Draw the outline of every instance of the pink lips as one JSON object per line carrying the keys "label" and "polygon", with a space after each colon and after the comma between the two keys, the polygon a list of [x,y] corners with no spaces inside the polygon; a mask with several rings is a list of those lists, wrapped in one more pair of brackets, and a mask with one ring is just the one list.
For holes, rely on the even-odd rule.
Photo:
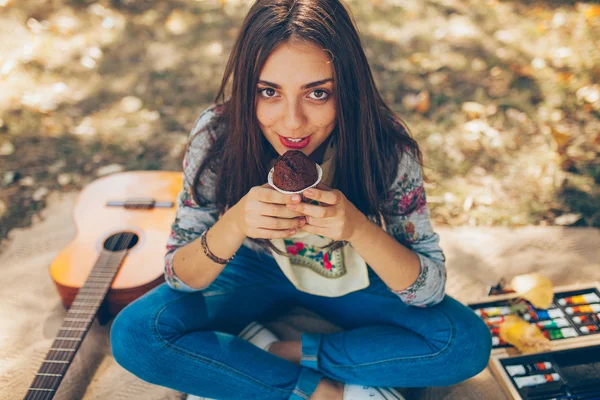
{"label": "pink lips", "polygon": [[304,138],[304,139],[298,142],[294,143],[287,140],[282,136],[278,134],[281,143],[286,147],[292,149],[301,149],[305,147],[309,144],[311,135]]}

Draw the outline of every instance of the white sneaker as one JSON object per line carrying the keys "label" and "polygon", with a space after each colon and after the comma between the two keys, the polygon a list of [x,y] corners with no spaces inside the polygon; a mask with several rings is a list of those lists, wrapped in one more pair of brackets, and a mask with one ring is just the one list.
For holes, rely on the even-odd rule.
{"label": "white sneaker", "polygon": [[269,330],[262,325],[257,322],[252,322],[245,328],[241,332],[238,337],[249,342],[266,351],[268,351],[269,347],[275,342],[279,341],[279,338],[276,336]]}
{"label": "white sneaker", "polygon": [[[242,330],[238,337],[249,342],[266,351],[267,351],[271,344],[279,340],[280,339],[276,336],[269,330],[262,325],[257,322],[252,322]],[[188,395],[186,400],[216,400],[192,395]]]}
{"label": "white sneaker", "polygon": [[392,388],[387,388],[369,387],[361,385],[345,384],[344,387],[343,400],[405,400],[405,398],[396,390]]}

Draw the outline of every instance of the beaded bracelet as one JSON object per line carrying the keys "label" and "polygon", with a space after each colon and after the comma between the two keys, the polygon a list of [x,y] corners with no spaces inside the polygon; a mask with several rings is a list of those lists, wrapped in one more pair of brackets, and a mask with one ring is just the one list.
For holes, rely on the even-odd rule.
{"label": "beaded bracelet", "polygon": [[218,257],[212,253],[208,247],[207,242],[206,235],[208,231],[208,229],[202,233],[201,238],[201,242],[205,255],[210,258],[210,259],[216,263],[223,265],[227,264],[233,260],[234,256],[228,259],[223,259]]}

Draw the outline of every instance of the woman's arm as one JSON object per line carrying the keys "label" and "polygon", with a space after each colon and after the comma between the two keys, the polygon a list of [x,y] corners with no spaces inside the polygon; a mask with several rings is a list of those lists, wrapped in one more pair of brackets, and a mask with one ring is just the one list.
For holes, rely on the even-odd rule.
{"label": "woman's arm", "polygon": [[[386,233],[373,223],[367,224],[357,233],[357,241],[361,236],[360,231],[368,232],[359,245],[365,248],[364,243],[373,242],[363,253],[373,259],[373,263],[364,258],[370,266],[386,283],[392,292],[396,293],[405,303],[416,306],[432,306],[442,301],[445,293],[446,276],[445,257],[439,245],[439,236],[432,228],[429,209],[427,205],[421,166],[413,156],[407,153],[403,155],[399,166],[397,176],[391,188],[388,199],[384,207],[386,211],[395,215],[386,218]],[[390,244],[393,237],[395,245]],[[385,247],[382,243],[388,243]]]}
{"label": "woman's arm", "polygon": [[173,225],[168,245],[168,252],[165,258],[165,276],[168,283],[172,288],[183,291],[192,291],[201,290],[209,286],[218,276],[225,266],[213,261],[205,255],[201,244],[200,235],[208,229],[206,240],[211,252],[219,258],[228,259],[239,249],[246,237],[238,231],[232,209],[228,210],[218,221],[216,210],[198,207],[189,194],[189,185],[184,183],[184,189],[180,192],[178,204],[178,215]]}
{"label": "woman's arm", "polygon": [[190,134],[191,142],[182,161],[184,177],[182,189],[178,195],[176,217],[171,228],[171,233],[167,242],[167,252],[165,256],[165,280],[171,288],[183,291],[196,291],[207,287],[220,273],[225,266],[214,262],[205,255],[199,238],[203,232],[211,228],[207,233],[207,242],[211,251],[219,258],[229,259],[241,245],[245,238],[242,234],[238,234],[229,209],[221,218],[213,200],[215,176],[211,171],[205,171],[201,177],[200,204],[195,201],[192,194],[191,182],[197,169],[204,158],[214,136],[210,123],[215,116],[215,105],[203,112],[197,120]]}

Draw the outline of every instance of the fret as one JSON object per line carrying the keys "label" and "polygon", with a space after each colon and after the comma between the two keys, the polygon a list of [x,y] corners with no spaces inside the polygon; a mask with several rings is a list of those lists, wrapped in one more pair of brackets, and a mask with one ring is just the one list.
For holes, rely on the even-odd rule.
{"label": "fret", "polygon": [[45,364],[44,362],[38,371],[38,373],[43,374],[59,374],[63,376],[66,372],[69,366],[68,363],[64,364]]}
{"label": "fret", "polygon": [[50,363],[65,364],[69,364],[69,361],[59,360],[44,360],[43,363]]}
{"label": "fret", "polygon": [[55,340],[59,340],[72,341],[80,341],[83,339],[79,338],[62,337],[56,337]]}
{"label": "fret", "polygon": [[97,283],[101,283],[105,285],[107,285],[111,283],[112,281],[112,279],[111,279],[107,281],[108,280],[99,281],[93,280],[95,279],[88,278],[90,282]]}
{"label": "fret", "polygon": [[84,322],[88,323],[93,321],[93,319],[89,319],[73,318],[64,318],[64,321],[69,322]]}
{"label": "fret", "polygon": [[73,359],[75,354],[74,355],[74,351],[66,351],[52,350],[48,350],[48,355],[51,359],[52,360],[69,361]]}
{"label": "fret", "polygon": [[94,270],[90,273],[89,277],[95,276],[106,275],[111,276],[109,275],[114,275],[116,271],[116,268],[115,270],[109,271]]}
{"label": "fret", "polygon": [[87,328],[71,327],[61,327],[61,332],[62,330],[69,331],[81,331],[79,332],[87,331]]}
{"label": "fret", "polygon": [[85,295],[91,294],[92,295],[102,295],[105,293],[108,288],[108,286],[101,290],[87,290],[81,291],[83,290],[78,291],[80,296],[83,292]]}
{"label": "fret", "polygon": [[77,349],[62,348],[50,348],[51,351],[58,351],[75,352],[76,350]]}
{"label": "fret", "polygon": [[99,301],[97,300],[102,300],[103,296],[97,296],[99,295],[91,296],[79,295],[76,297],[76,301],[84,300],[82,301],[90,300],[94,300]]}
{"label": "fret", "polygon": [[80,311],[82,312],[73,310],[73,308],[70,308],[68,311],[69,314],[88,314],[92,315],[96,313],[95,312],[85,311],[86,312]]}
{"label": "fret", "polygon": [[62,342],[58,340],[55,340],[52,345],[53,349],[62,348],[77,349],[80,343],[77,341],[64,341]]}
{"label": "fret", "polygon": [[80,307],[98,307],[102,302],[102,301],[89,304],[81,303],[77,301],[74,301],[71,306]]}
{"label": "fret", "polygon": [[37,376],[41,376],[58,377],[62,377],[63,375],[64,374],[59,374],[43,373],[38,373],[40,372],[36,373]]}
{"label": "fret", "polygon": [[56,389],[42,388],[29,388],[30,391],[41,391],[54,392],[55,390]]}
{"label": "fret", "polygon": [[81,331],[73,330],[64,330],[60,329],[58,335],[62,337],[68,337],[73,338],[77,337],[79,338],[83,338],[85,332]]}

